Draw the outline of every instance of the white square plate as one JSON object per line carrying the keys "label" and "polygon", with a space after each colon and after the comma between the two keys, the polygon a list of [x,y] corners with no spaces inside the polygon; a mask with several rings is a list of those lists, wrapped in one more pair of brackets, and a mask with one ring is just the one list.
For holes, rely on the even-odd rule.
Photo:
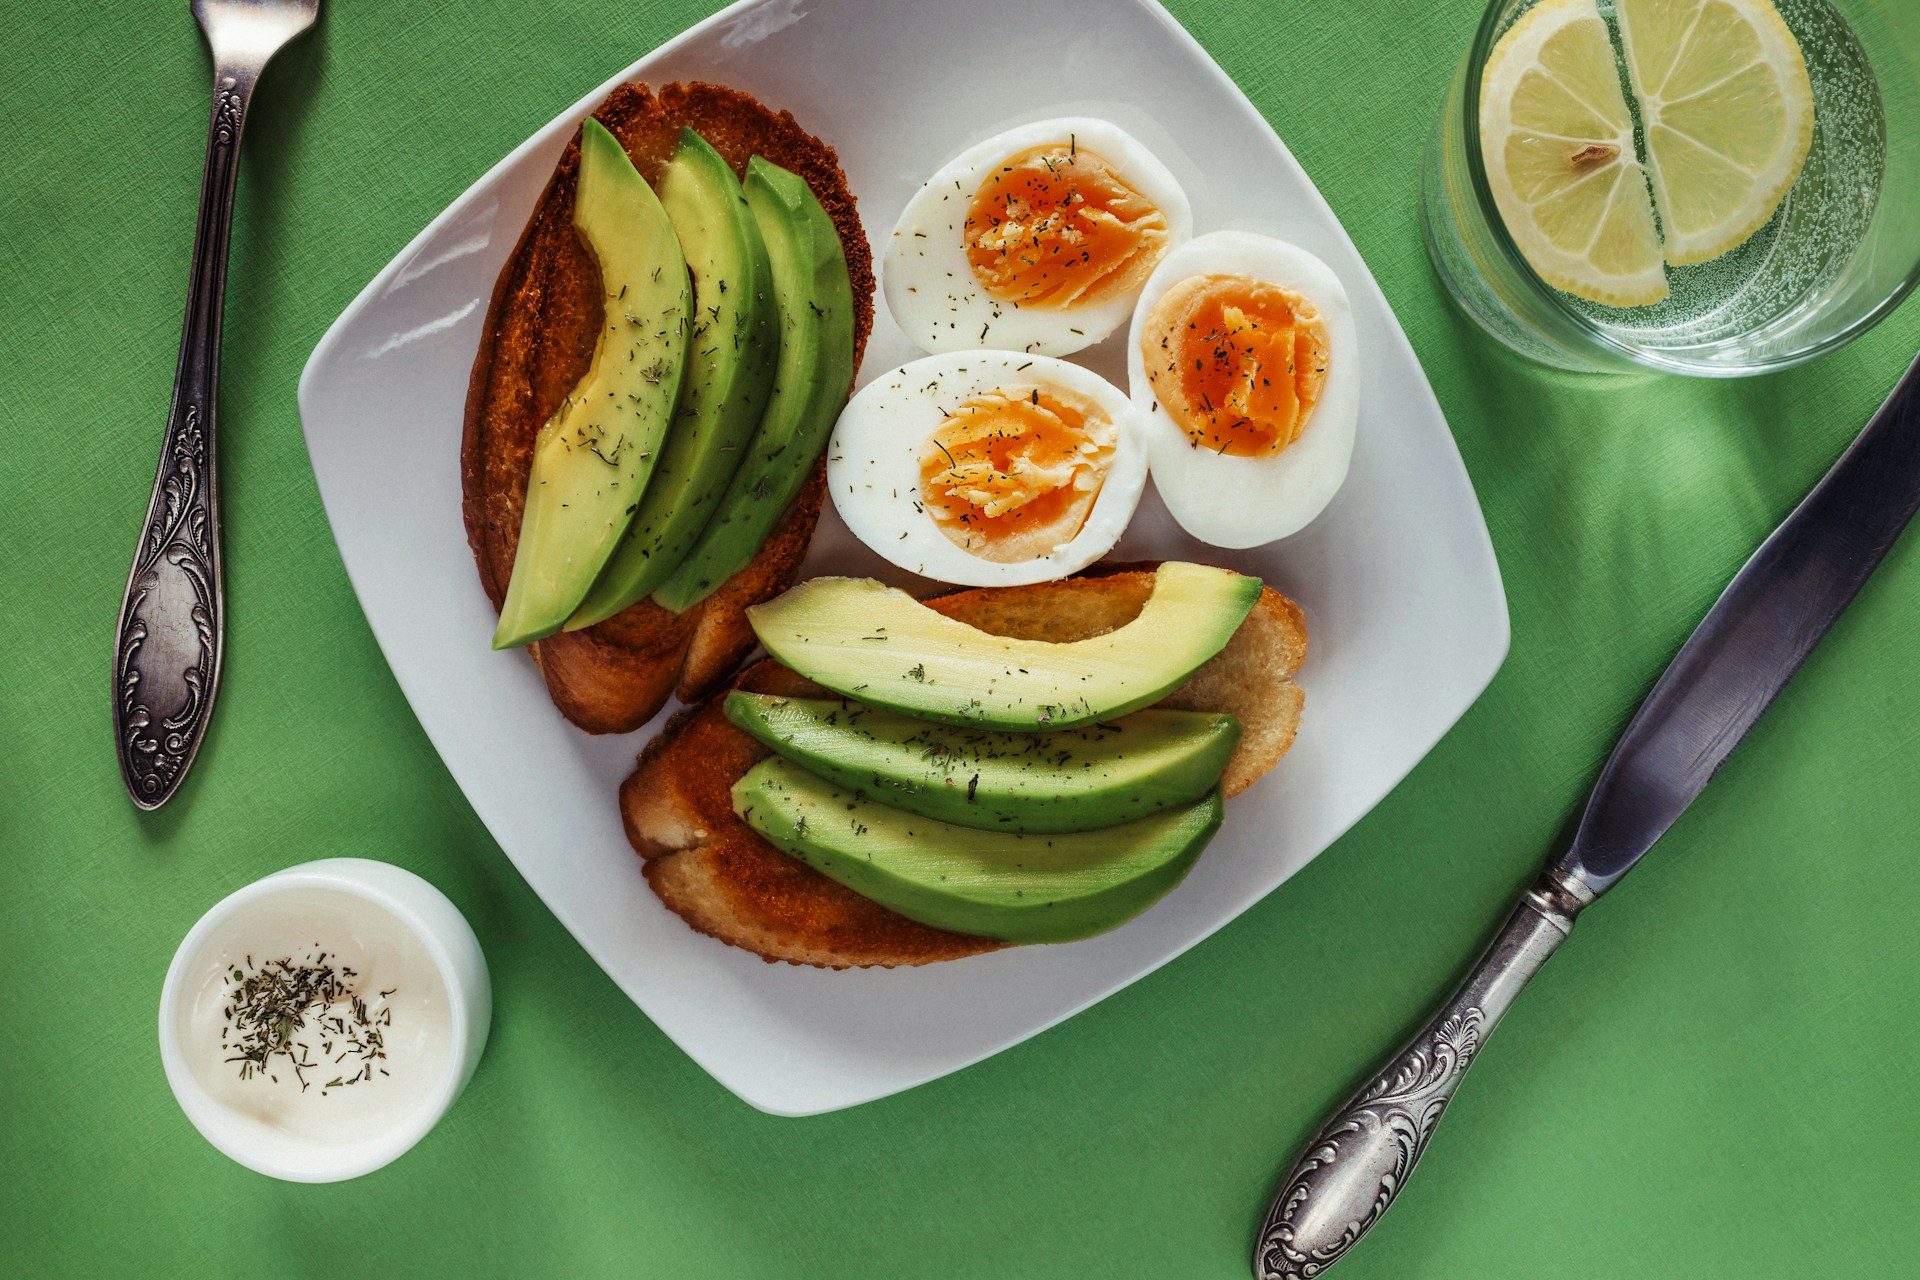
{"label": "white square plate", "polygon": [[[381,272],[329,330],[306,366],[298,398],[320,491],[354,587],[397,679],[454,777],[517,868],[586,949],[664,1032],[730,1090],[767,1112],[805,1115],[861,1103],[949,1073],[1041,1031],[1181,954],[1274,889],[1376,804],[1454,723],[1489,681],[1508,650],[1508,621],[1497,566],[1468,478],[1420,367],[1372,277],[1318,191],[1248,101],[1167,13],[1149,0],[902,0],[879,14],[866,0],[750,0],[724,11],[620,72],[522,145],[460,197]],[[1303,732],[1282,766],[1231,805],[1223,830],[1181,886],[1136,921],[1091,941],[1019,949],[915,970],[832,972],[768,963],[694,933],[655,900],[622,833],[615,790],[658,722],[631,736],[590,738],[561,719],[525,654],[489,651],[494,615],[478,583],[461,524],[458,455],[467,380],[492,286],[576,124],[619,81],[705,79],[742,87],[836,146],[877,250],[909,196],[943,159],[1009,124],[1061,114],[1105,115],[1144,141],[1184,182],[1200,232],[1237,227],[1292,239],[1328,261],[1349,290],[1366,368],[1357,448],[1347,485],[1315,525],[1282,545],[1223,555],[1183,537],[1150,493],[1116,556],[1201,558],[1256,573],[1303,604],[1311,638]],[[882,567],[827,510],[803,572],[874,573]],[[993,33],[1015,30],[1047,59],[1046,86],[1082,86],[1086,95],[1040,103]],[[876,297],[875,329],[859,378],[862,383],[914,354]],[[1124,383],[1119,336],[1085,361]],[[991,57],[960,56],[989,41]]]}

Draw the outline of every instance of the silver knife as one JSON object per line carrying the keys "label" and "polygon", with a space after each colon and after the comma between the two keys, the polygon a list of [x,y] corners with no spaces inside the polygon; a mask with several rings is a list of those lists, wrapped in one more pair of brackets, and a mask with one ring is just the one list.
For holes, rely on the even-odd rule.
{"label": "silver knife", "polygon": [[1318,1276],[1363,1237],[1398,1196],[1478,1051],[1513,1001],[1569,934],[1578,915],[1633,867],[1684,811],[1855,596],[1920,505],[1920,363],[1917,358],[1852,446],[1742,568],[1654,686],[1604,765],[1569,847],[1522,897],[1469,976],[1412,1041],[1318,1129],[1281,1181],[1256,1239],[1252,1270],[1262,1280]]}

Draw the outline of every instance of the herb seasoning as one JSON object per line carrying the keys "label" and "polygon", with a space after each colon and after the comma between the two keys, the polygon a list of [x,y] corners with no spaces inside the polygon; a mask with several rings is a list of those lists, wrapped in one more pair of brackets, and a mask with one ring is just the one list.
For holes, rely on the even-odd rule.
{"label": "herb seasoning", "polygon": [[397,993],[397,987],[378,991],[380,1007],[373,1011],[355,988],[356,970],[316,944],[298,962],[289,955],[256,964],[251,956],[229,970],[221,1045],[226,1063],[237,1064],[240,1080],[264,1078],[277,1083],[279,1070],[288,1072],[304,1091],[316,1084],[312,1076],[328,1076],[321,1093],[387,1076],[386,1030],[392,1025],[392,1007],[386,1002]]}

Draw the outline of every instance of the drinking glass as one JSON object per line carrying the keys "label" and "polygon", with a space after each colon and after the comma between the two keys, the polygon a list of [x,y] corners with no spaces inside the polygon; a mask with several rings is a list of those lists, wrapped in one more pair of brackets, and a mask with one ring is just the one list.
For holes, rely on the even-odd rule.
{"label": "drinking glass", "polygon": [[[1671,295],[1654,305],[1615,309],[1561,292],[1536,275],[1505,229],[1488,184],[1478,125],[1482,70],[1499,39],[1536,0],[1492,0],[1454,78],[1422,161],[1422,214],[1426,243],[1438,273],[1461,308],[1503,343],[1530,358],[1573,371],[1622,372],[1648,368],[1709,376],[1748,375],[1797,364],[1848,341],[1884,317],[1920,280],[1920,0],[1777,0],[1776,8],[1799,42],[1814,95],[1815,119],[1811,148],[1800,175],[1769,222],[1742,245],[1704,264],[1666,268]],[[1613,26],[1612,0],[1600,0],[1601,16]]]}

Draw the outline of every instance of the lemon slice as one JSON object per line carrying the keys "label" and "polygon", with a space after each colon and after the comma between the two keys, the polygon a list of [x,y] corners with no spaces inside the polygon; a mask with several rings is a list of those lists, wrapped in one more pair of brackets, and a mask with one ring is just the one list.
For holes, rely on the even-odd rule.
{"label": "lemon slice", "polygon": [[1507,230],[1530,265],[1549,285],[1583,298],[1617,307],[1645,305],[1664,299],[1669,293],[1645,175],[1634,151],[1632,120],[1621,88],[1609,35],[1594,0],[1544,0],[1521,17],[1499,40],[1483,69],[1480,111],[1482,151],[1489,184]]}
{"label": "lemon slice", "polygon": [[1800,46],[1769,0],[1617,0],[1617,14],[1630,81],[1640,107],[1654,194],[1664,223],[1667,261],[1677,265],[1707,261],[1741,244],[1768,221],[1802,170],[1812,139],[1814,104]]}

